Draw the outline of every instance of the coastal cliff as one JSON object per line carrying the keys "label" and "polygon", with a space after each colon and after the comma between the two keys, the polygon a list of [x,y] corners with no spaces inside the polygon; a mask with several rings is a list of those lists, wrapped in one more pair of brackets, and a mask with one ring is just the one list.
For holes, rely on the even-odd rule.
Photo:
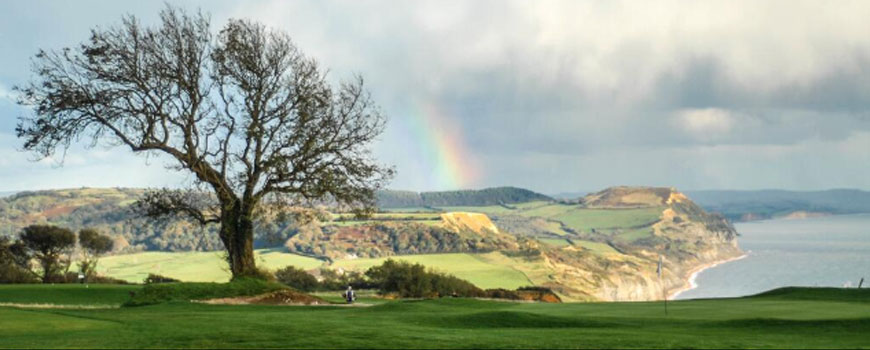
{"label": "coastal cliff", "polygon": [[[579,235],[584,238],[603,242],[614,249],[607,251],[563,247],[544,250],[543,257],[546,263],[554,272],[551,281],[542,283],[574,299],[581,300],[631,301],[660,300],[673,295],[689,286],[689,280],[692,274],[707,266],[739,257],[743,255],[737,243],[737,233],[729,221],[719,215],[707,213],[683,194],[671,188],[657,188],[617,187],[586,196],[580,202],[587,207],[602,210],[653,209],[661,212],[656,221],[647,225],[651,234],[632,240],[620,239],[619,235],[603,233]],[[663,262],[662,276],[658,277],[657,266],[660,255]]]}

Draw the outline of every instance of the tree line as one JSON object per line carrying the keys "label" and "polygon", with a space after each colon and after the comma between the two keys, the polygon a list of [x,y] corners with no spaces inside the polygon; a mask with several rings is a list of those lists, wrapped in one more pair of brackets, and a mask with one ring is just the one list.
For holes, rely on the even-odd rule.
{"label": "tree line", "polygon": [[552,201],[551,197],[525,189],[513,187],[498,187],[479,190],[466,190],[431,192],[422,192],[383,190],[377,192],[377,203],[379,207],[388,208],[429,207],[456,206],[478,206],[501,205],[534,201]]}
{"label": "tree line", "polygon": [[[106,253],[112,250],[114,243],[110,237],[90,228],[81,229],[77,234],[68,228],[46,225],[32,225],[24,228],[14,241],[9,237],[0,237],[0,283],[26,283],[38,281],[45,283],[52,283],[73,282],[81,278],[83,282],[97,277],[96,268],[100,257]],[[79,273],[70,272],[75,257],[78,258]]]}

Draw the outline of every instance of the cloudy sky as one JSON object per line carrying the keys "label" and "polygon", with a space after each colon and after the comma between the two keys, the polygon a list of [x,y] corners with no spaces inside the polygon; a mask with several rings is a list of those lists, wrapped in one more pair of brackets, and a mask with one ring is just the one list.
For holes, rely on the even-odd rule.
{"label": "cloudy sky", "polygon": [[[378,158],[399,171],[391,187],[400,189],[431,190],[513,185],[550,193],[592,190],[614,185],[661,185],[687,189],[785,189],[870,188],[870,2],[736,1],[619,2],[545,1],[333,1],[171,2],[181,7],[209,11],[215,32],[230,18],[250,18],[288,32],[301,49],[330,69],[330,77],[339,80],[357,72],[366,78],[371,93],[390,118],[388,129],[374,148]],[[122,149],[71,147],[61,167],[57,159],[34,161],[33,155],[21,153],[14,132],[16,117],[29,112],[15,105],[12,88],[29,80],[29,58],[40,48],[74,46],[87,38],[90,27],[113,25],[126,12],[152,24],[164,3],[122,1],[3,1],[0,10],[0,191],[89,186],[181,186],[187,178],[164,169],[160,158],[145,159]]]}

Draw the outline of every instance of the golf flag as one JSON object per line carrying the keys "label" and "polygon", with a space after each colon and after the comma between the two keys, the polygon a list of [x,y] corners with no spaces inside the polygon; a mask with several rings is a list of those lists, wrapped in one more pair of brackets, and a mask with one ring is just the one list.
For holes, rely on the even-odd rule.
{"label": "golf flag", "polygon": [[662,277],[663,263],[662,256],[660,256],[657,266],[657,274],[660,279]]}

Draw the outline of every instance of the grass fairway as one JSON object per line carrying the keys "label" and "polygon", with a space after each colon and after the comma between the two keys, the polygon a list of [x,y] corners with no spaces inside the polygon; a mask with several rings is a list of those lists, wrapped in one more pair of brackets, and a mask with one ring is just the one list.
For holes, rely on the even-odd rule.
{"label": "grass fairway", "polygon": [[[149,306],[114,309],[39,309],[0,307],[0,348],[231,348],[248,347],[347,348],[849,348],[870,347],[870,290],[798,289],[749,298],[677,301],[669,303],[669,316],[664,315],[661,303],[591,303],[561,304],[515,303],[460,299],[388,302],[370,307],[223,306],[176,302]],[[0,290],[0,303],[14,298],[20,302],[37,289],[42,289],[35,302],[53,293],[60,299],[68,291],[67,286],[3,286]],[[104,298],[118,298],[128,291],[116,287],[91,286],[91,291],[108,289],[77,301],[104,305]]]}
{"label": "grass fairway", "polygon": [[[493,263],[493,260],[478,254],[453,253],[455,254],[431,254],[398,256],[392,257],[392,259],[418,263],[441,272],[446,272],[468,281],[482,288],[504,288],[513,289],[523,286],[529,286],[534,284],[524,274],[508,265]],[[373,266],[382,264],[387,258],[370,258],[368,259],[340,260],[333,264],[333,268],[340,268],[363,271]]]}
{"label": "grass fairway", "polygon": [[[99,261],[98,270],[100,274],[132,282],[142,282],[149,273],[155,273],[189,282],[225,282],[229,280],[230,276],[227,265],[223,259],[223,252],[144,252],[106,257]],[[321,265],[323,261],[308,257],[288,253],[277,250],[262,249],[255,251],[258,266],[270,269],[282,268],[288,265],[292,265],[305,269],[310,269]]]}
{"label": "grass fairway", "polygon": [[64,284],[55,285],[27,284],[25,285],[0,285],[0,303],[25,304],[81,305],[96,305],[119,306],[130,298],[129,291],[137,291],[143,287],[136,285],[100,285]]}

